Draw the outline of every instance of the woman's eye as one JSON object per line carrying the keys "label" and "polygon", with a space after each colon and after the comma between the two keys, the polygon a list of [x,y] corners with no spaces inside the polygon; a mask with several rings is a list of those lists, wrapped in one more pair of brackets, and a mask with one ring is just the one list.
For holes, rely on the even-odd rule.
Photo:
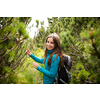
{"label": "woman's eye", "polygon": [[54,42],[51,42],[47,41],[47,43],[54,44]]}

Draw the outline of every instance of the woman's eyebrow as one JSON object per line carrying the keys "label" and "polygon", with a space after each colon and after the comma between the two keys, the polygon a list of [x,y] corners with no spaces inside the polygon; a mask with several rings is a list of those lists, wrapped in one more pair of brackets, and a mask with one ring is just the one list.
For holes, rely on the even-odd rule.
{"label": "woman's eyebrow", "polygon": [[55,42],[50,42],[53,43]]}

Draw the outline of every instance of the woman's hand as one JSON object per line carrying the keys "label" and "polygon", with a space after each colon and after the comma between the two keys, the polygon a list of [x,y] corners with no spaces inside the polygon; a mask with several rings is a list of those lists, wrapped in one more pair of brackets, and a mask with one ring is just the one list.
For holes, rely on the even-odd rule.
{"label": "woman's hand", "polygon": [[28,48],[25,53],[29,55],[30,57],[31,53]]}
{"label": "woman's hand", "polygon": [[38,63],[34,62],[33,61],[32,65],[35,69],[36,68],[40,65]]}

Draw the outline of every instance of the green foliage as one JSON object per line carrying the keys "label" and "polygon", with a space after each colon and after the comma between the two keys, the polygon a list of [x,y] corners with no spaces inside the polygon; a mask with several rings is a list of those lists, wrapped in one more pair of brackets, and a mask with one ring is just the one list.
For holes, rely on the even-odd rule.
{"label": "green foliage", "polygon": [[90,30],[85,30],[81,32],[80,35],[81,37],[85,39],[89,39],[90,38],[89,31]]}
{"label": "green foliage", "polygon": [[40,26],[39,25],[39,20],[36,20],[36,25],[37,23],[36,27]]}
{"label": "green foliage", "polygon": [[85,70],[81,70],[78,75],[78,79],[80,80],[80,83],[85,83],[85,80],[87,80],[89,75],[89,74],[90,73]]}
{"label": "green foliage", "polygon": [[11,71],[11,69],[7,66],[4,67],[2,72],[5,73],[7,73]]}
{"label": "green foliage", "polygon": [[24,23],[21,22],[17,24],[18,26],[18,32],[23,35],[27,32],[26,31],[24,27],[25,27]]}
{"label": "green foliage", "polygon": [[[27,43],[26,45],[24,44],[25,40],[25,39],[29,38],[28,32],[26,30],[26,25],[27,27],[26,20],[28,24],[30,18],[26,17],[28,18],[11,17],[13,18],[7,17],[2,17],[0,21],[0,37],[1,35],[0,40],[0,78],[1,82],[0,83],[10,83],[10,79],[12,84],[12,80],[14,82],[12,78],[11,77],[12,74],[14,74],[14,70],[18,68],[17,67],[21,66],[23,63],[22,64],[23,59],[21,59],[22,55],[24,55],[26,47],[27,47]],[[23,44],[25,45],[23,49]]]}
{"label": "green foliage", "polygon": [[82,63],[78,62],[74,67],[77,69],[75,70],[84,70],[84,65]]}
{"label": "green foliage", "polygon": [[39,55],[40,58],[43,58],[44,56],[44,51],[41,49],[39,48],[34,52],[37,57]]}

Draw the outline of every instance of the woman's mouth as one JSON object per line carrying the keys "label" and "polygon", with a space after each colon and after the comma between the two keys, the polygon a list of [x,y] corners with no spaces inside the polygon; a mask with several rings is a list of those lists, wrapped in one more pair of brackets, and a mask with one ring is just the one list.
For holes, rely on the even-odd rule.
{"label": "woman's mouth", "polygon": [[51,49],[51,47],[48,47],[46,48]]}

